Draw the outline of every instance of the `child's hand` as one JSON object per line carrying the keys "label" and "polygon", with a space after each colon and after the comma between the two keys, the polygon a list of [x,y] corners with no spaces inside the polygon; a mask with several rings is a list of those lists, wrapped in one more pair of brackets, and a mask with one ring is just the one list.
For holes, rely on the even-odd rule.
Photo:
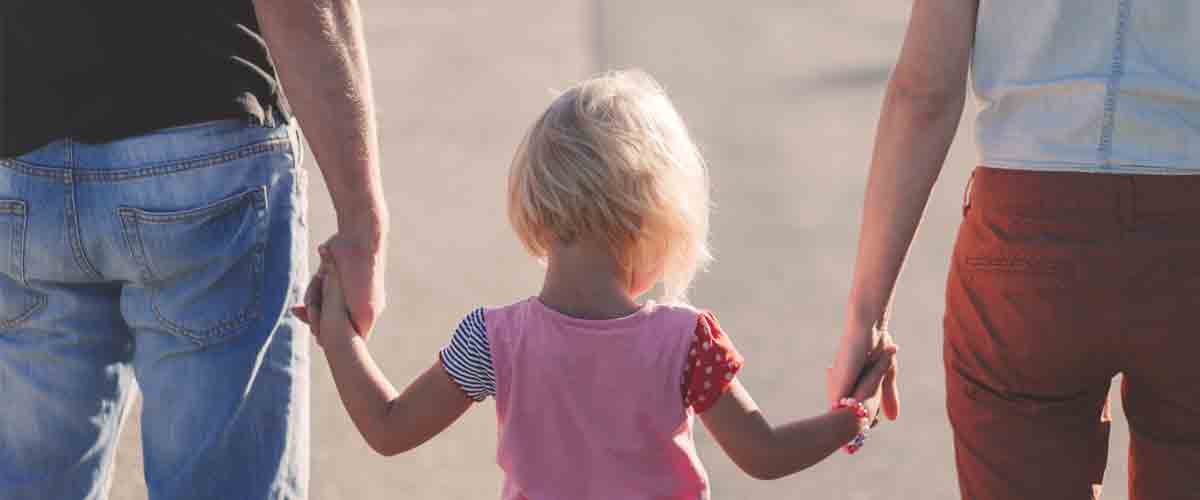
{"label": "child's hand", "polygon": [[852,393],[852,397],[864,405],[871,416],[868,425],[875,425],[880,407],[882,396],[882,385],[889,372],[895,368],[895,356],[897,348],[888,332],[883,331],[880,341],[870,354],[868,358],[868,364],[860,376]]}
{"label": "child's hand", "polygon": [[332,341],[343,341],[358,334],[350,322],[345,298],[335,264],[324,248],[320,248],[321,262],[306,296],[304,306],[294,308],[293,312],[303,321],[308,324],[319,345],[325,348]]}
{"label": "child's hand", "polygon": [[[322,300],[323,283],[330,267],[325,262],[325,258],[321,257],[318,269],[310,279],[303,298],[303,304],[291,307],[291,312],[302,322],[310,326],[310,329],[314,336],[319,337],[319,310]],[[318,246],[318,253],[323,255],[324,249]]]}
{"label": "child's hand", "polygon": [[310,283],[306,288],[303,304],[291,308],[291,312],[302,322],[309,326],[312,334],[319,340],[320,333],[319,328],[319,309],[321,305],[323,282],[328,271],[328,267],[322,262],[318,269],[310,279]]}
{"label": "child's hand", "polygon": [[319,341],[324,348],[335,342],[342,342],[358,336],[356,331],[350,319],[348,308],[338,269],[332,258],[325,252],[321,252],[322,267],[328,269],[323,277],[319,303],[314,315],[319,324]]}

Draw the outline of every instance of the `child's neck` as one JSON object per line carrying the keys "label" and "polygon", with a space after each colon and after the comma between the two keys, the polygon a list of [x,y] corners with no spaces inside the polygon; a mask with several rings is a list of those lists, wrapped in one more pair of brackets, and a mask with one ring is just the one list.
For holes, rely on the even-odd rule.
{"label": "child's neck", "polygon": [[577,243],[552,248],[547,258],[547,272],[539,298],[548,307],[571,317],[600,320],[620,318],[632,314],[641,308],[636,299],[630,292],[628,280],[620,266],[602,246],[594,244]]}

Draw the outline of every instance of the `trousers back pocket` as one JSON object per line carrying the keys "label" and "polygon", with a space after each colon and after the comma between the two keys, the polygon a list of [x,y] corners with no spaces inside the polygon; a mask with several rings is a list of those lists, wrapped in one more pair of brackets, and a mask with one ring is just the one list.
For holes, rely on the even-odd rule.
{"label": "trousers back pocket", "polygon": [[0,200],[0,329],[18,326],[35,314],[46,303],[46,296],[25,286],[24,257],[26,239],[27,207],[23,200]]}
{"label": "trousers back pocket", "polygon": [[256,187],[201,207],[177,211],[154,211],[128,207],[119,208],[129,249],[141,272],[141,285],[149,289],[150,307],[157,321],[168,330],[202,343],[231,337],[244,330],[245,326],[260,315],[261,297],[264,286],[264,257],[267,240],[267,200],[265,187]]}

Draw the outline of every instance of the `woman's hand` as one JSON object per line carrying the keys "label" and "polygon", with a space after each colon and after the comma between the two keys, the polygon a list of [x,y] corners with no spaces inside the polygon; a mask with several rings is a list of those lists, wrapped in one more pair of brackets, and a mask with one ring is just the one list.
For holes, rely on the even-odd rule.
{"label": "woman's hand", "polygon": [[855,379],[850,396],[865,406],[871,419],[868,425],[873,425],[875,416],[879,413],[881,406],[885,408],[890,385],[893,398],[895,389],[894,378],[896,360],[895,356],[898,349],[887,332],[877,330],[879,339],[877,346],[866,358],[866,366]]}
{"label": "woman's hand", "polygon": [[[828,398],[832,404],[845,397],[852,397],[865,402],[859,393],[863,386],[865,370],[877,367],[882,356],[887,356],[886,370],[881,373],[879,382],[880,386],[875,410],[882,406],[883,412],[891,421],[898,417],[899,399],[896,381],[898,366],[894,356],[896,347],[889,333],[874,326],[868,329],[856,329],[848,332],[843,337],[833,366],[828,370],[827,385]],[[870,396],[877,396],[873,391]]]}

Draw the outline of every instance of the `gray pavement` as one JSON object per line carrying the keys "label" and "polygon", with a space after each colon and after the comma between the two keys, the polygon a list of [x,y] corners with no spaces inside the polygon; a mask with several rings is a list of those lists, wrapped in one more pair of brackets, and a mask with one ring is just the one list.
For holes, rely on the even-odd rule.
{"label": "gray pavement", "polygon": [[[715,311],[748,361],[742,379],[768,416],[776,420],[814,415],[824,410],[823,371],[834,353],[853,260],[862,191],[881,94],[904,31],[909,3],[853,0],[838,2],[641,2],[633,0],[524,0],[502,4],[449,0],[422,7],[405,1],[363,0],[381,126],[385,175],[393,218],[389,308],[371,343],[375,356],[395,383],[404,384],[431,363],[461,315],[480,304],[505,304],[537,292],[541,268],[524,255],[504,220],[504,177],[516,142],[556,89],[606,68],[641,67],[665,84],[708,158],[715,187],[713,239],[718,261],[697,282],[692,301]],[[945,413],[940,347],[944,281],[963,187],[973,161],[969,110],[898,288],[894,332],[902,348],[903,419],[880,427],[864,452],[849,458],[841,453],[811,469],[777,482],[758,482],[739,472],[698,425],[696,433],[713,485],[714,498],[957,499],[950,432]],[[321,352],[313,348],[313,499],[481,499],[498,497],[500,474],[494,463],[495,428],[492,402],[479,405],[448,431],[416,451],[390,459],[375,456],[360,439],[340,405]],[[144,499],[135,417],[127,424],[113,481],[114,499]],[[1125,499],[1125,423],[1115,399],[1112,450],[1104,498]],[[313,245],[334,230],[329,199],[310,159]]]}

